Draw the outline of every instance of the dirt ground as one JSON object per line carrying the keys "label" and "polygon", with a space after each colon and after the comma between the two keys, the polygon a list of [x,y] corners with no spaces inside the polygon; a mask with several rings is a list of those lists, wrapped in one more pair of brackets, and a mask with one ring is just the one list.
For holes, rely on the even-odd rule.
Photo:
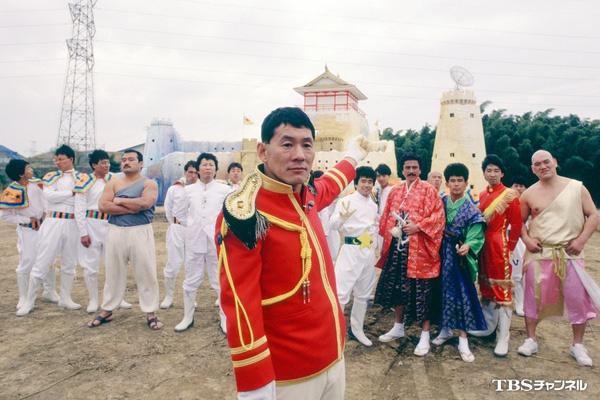
{"label": "dirt ground", "polygon": [[[183,273],[179,278],[175,308],[158,313],[166,326],[160,333],[149,330],[139,309],[135,286],[130,273],[126,299],[135,305],[133,309],[116,312],[114,322],[93,330],[84,326],[90,318],[83,310],[65,311],[52,304],[38,301],[34,313],[20,319],[14,315],[17,296],[15,270],[18,260],[14,227],[0,222],[0,253],[2,257],[0,271],[5,278],[0,281],[0,399],[234,399],[235,387],[226,339],[218,330],[218,313],[214,305],[215,296],[205,281],[199,295],[194,328],[179,335],[172,330],[182,316],[181,282]],[[565,321],[544,321],[539,328],[540,351],[538,356],[527,358],[518,355],[516,350],[525,338],[523,318],[513,317],[509,355],[503,359],[493,356],[494,342],[474,338],[470,340],[476,359],[471,365],[462,362],[456,349],[456,339],[420,359],[412,354],[419,332],[415,327],[408,330],[408,337],[391,344],[379,344],[375,338],[389,329],[393,320],[392,313],[374,309],[367,315],[366,332],[375,342],[371,349],[350,341],[345,349],[348,400],[379,399],[481,399],[494,396],[509,399],[537,398],[542,399],[600,399],[600,379],[597,368],[580,368],[569,355],[570,327]],[[588,385],[586,391],[521,391],[496,393],[492,379],[541,379],[552,383],[557,380],[580,379]],[[596,233],[586,249],[587,270],[600,282],[600,233]],[[166,223],[161,215],[154,224],[162,296],[162,269],[165,259],[165,241]],[[596,363],[600,365],[600,321],[589,323],[586,334],[586,344]],[[78,269],[73,298],[85,306],[87,298],[81,270]]]}

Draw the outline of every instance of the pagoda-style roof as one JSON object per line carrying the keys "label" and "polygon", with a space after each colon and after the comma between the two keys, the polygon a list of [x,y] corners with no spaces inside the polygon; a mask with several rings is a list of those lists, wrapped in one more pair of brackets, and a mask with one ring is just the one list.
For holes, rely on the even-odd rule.
{"label": "pagoda-style roof", "polygon": [[358,100],[365,100],[368,98],[354,85],[350,84],[334,74],[325,65],[325,71],[320,75],[305,85],[300,87],[294,88],[296,92],[302,95],[306,93],[329,91],[348,91]]}

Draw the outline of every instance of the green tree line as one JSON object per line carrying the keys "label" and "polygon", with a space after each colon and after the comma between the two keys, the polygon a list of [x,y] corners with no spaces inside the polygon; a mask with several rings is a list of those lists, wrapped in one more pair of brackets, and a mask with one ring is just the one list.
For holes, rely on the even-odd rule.
{"label": "green tree line", "polygon": [[[550,151],[558,161],[558,174],[582,181],[591,193],[596,205],[600,207],[600,120],[583,119],[576,115],[559,116],[552,115],[553,109],[537,112],[528,112],[521,115],[508,114],[502,109],[486,111],[489,101],[481,104],[483,126],[487,154],[498,154],[506,164],[504,183],[510,185],[516,176],[522,176],[530,186],[538,180],[531,171],[531,156],[536,150],[543,149]],[[425,179],[431,167],[431,161],[435,136],[435,128],[425,124],[419,131],[411,129],[395,131],[391,128],[384,129],[380,134],[381,140],[393,140],[395,144],[396,157],[399,162],[405,153],[416,153],[423,161],[421,178]]]}

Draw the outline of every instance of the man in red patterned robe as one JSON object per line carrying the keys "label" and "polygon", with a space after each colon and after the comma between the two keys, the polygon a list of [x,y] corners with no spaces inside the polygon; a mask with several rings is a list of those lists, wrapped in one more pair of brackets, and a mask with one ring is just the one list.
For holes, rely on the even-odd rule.
{"label": "man in red patterned robe", "polygon": [[420,159],[413,155],[405,155],[402,161],[403,173],[406,180],[393,188],[389,195],[387,203],[380,220],[380,234],[383,238],[382,254],[377,265],[382,269],[375,297],[375,303],[381,305],[384,309],[395,308],[396,317],[394,325],[390,331],[380,336],[379,341],[388,342],[404,336],[404,325],[414,322],[422,326],[420,340],[413,353],[418,356],[425,356],[430,350],[430,313],[433,278],[438,277],[440,272],[440,249],[445,223],[444,209],[437,189],[425,181],[420,180]]}
{"label": "man in red patterned robe", "polygon": [[[468,332],[475,336],[487,336],[498,330],[494,354],[498,356],[507,356],[510,336],[509,334],[512,314],[512,270],[510,253],[514,250],[521,233],[522,223],[518,192],[503,185],[501,181],[505,169],[503,161],[496,154],[490,154],[484,159],[482,166],[484,177],[488,183],[487,188],[481,192],[479,207],[483,214],[487,224],[485,235],[485,243],[480,259],[479,283],[482,300],[482,306],[488,329],[484,331],[474,331]],[[510,225],[510,233],[507,232]]]}

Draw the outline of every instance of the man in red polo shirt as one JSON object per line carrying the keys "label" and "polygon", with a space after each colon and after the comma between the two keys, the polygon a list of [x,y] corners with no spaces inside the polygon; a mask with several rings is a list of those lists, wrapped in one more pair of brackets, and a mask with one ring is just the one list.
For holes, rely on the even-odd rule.
{"label": "man in red polo shirt", "polygon": [[346,331],[343,313],[337,299],[333,265],[318,213],[332,202],[354,177],[356,163],[363,159],[371,145],[363,136],[354,140],[344,158],[320,178],[309,180],[312,163],[315,155],[314,144],[315,130],[308,116],[298,108],[278,108],[266,117],[262,125],[261,138],[257,151],[262,164],[244,179],[240,187],[227,198],[217,224],[221,287],[221,304],[227,317],[227,329],[239,399],[343,399],[345,386],[345,369],[343,355]]}

